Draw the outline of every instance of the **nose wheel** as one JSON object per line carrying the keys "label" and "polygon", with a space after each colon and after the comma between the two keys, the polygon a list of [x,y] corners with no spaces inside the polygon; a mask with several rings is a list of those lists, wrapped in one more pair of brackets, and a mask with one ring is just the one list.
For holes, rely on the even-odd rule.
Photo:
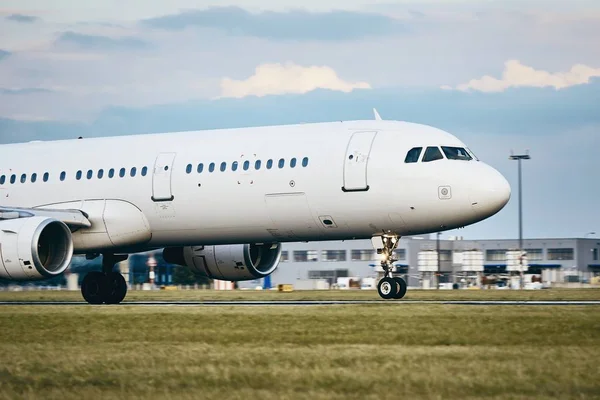
{"label": "nose wheel", "polygon": [[381,254],[381,266],[384,271],[384,277],[378,282],[378,293],[382,299],[400,299],[405,296],[407,289],[407,285],[405,280],[399,277],[394,277],[392,272],[393,268],[393,263],[398,260],[394,256],[394,251],[397,247],[400,238],[398,235],[390,234],[385,234],[381,236],[376,236],[372,238],[372,243],[378,254]]}
{"label": "nose wheel", "polygon": [[378,292],[380,296],[384,299],[400,299],[404,297],[406,293],[407,289],[407,285],[404,279],[397,277],[384,277],[379,281],[378,288]]}

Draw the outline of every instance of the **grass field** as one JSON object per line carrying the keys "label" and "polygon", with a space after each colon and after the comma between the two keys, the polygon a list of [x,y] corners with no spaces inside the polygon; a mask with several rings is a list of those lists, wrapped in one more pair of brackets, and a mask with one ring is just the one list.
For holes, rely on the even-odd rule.
{"label": "grass field", "polygon": [[[600,306],[471,306],[391,303],[383,304],[301,307],[211,307],[67,306],[0,306],[0,398],[89,399],[107,398],[260,399],[406,399],[600,398]],[[267,293],[241,292],[246,299],[256,296],[295,295],[321,299],[324,292]],[[58,292],[0,293],[3,297],[44,296]],[[207,292],[202,299],[231,299],[234,294]],[[449,296],[450,291],[427,293],[415,291],[413,296]],[[157,293],[131,292],[131,299],[143,300]],[[579,299],[598,299],[598,292],[582,291]],[[578,298],[569,290],[556,292],[556,298]],[[181,296],[182,292],[158,292],[162,296]]]}
{"label": "grass field", "polygon": [[[129,291],[125,301],[191,301],[214,300],[354,300],[374,300],[379,299],[376,290],[346,290],[302,291],[286,292],[245,290],[229,291],[197,290],[181,290],[175,291],[155,290],[153,291]],[[545,300],[600,300],[600,287],[590,289],[559,289],[537,290],[419,290],[409,289],[404,299],[409,300]],[[0,292],[0,301],[83,301],[79,291],[40,291]]]}

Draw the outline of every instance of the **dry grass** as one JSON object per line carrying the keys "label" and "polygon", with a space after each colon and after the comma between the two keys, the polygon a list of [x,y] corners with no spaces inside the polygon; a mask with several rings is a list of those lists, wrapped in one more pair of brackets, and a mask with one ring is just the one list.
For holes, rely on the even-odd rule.
{"label": "dry grass", "polygon": [[[125,301],[180,301],[227,300],[255,300],[259,301],[272,300],[375,300],[379,299],[376,290],[350,290],[304,291],[285,292],[244,290],[230,291],[196,290],[177,290],[173,291],[159,290],[152,291],[129,291]],[[590,289],[558,289],[536,290],[421,290],[409,289],[404,299],[409,300],[524,300],[600,300],[600,287]],[[79,291],[24,291],[22,292],[0,292],[0,301],[83,301]]]}
{"label": "dry grass", "polygon": [[0,398],[90,399],[105,398],[309,399],[486,398],[600,398],[600,368],[600,306],[481,306],[376,304],[320,307],[147,307],[115,306],[1,306],[0,314]]}

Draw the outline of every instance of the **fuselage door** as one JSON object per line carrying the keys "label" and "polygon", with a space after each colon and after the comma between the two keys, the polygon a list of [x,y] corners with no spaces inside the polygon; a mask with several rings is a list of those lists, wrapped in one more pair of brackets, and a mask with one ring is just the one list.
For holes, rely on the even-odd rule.
{"label": "fuselage door", "polygon": [[367,132],[355,132],[350,139],[347,147],[344,164],[344,181],[342,190],[346,192],[355,191],[365,191],[369,189],[367,178],[367,174],[368,162],[371,148],[377,132],[371,131]]}
{"label": "fuselage door", "polygon": [[174,198],[171,188],[171,180],[173,163],[176,153],[160,153],[156,159],[153,174],[153,190],[152,201],[172,201]]}

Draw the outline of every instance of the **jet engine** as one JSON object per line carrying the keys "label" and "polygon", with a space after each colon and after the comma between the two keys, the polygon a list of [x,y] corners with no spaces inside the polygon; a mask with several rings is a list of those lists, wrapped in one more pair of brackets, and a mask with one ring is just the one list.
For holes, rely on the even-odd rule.
{"label": "jet engine", "polygon": [[10,219],[0,221],[0,278],[15,280],[31,280],[52,278],[63,273],[70,264],[73,253],[73,246],[70,229],[61,221],[47,217],[36,216],[32,217]]}
{"label": "jet engine", "polygon": [[281,254],[281,244],[251,244],[229,245],[201,246],[173,247],[164,249],[163,256],[166,262],[189,267],[195,274],[213,279],[233,281],[253,280],[270,275],[277,268]]}

